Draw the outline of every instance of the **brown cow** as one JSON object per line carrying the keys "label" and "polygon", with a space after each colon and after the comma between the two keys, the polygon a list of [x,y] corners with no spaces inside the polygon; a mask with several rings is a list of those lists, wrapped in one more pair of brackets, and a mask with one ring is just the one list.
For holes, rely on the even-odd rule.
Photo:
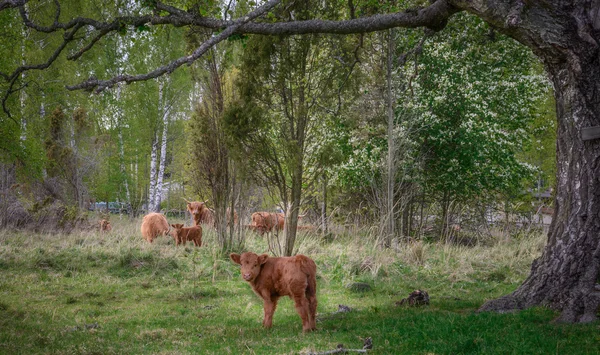
{"label": "brown cow", "polygon": [[99,227],[101,232],[108,232],[112,230],[112,227],[110,223],[107,219],[102,219],[97,223],[99,223]]}
{"label": "brown cow", "polygon": [[187,209],[191,214],[193,218],[195,225],[205,224],[207,225],[214,226],[215,220],[213,211],[207,207],[205,202],[193,201],[195,202],[187,202]]}
{"label": "brown cow", "polygon": [[[187,202],[187,207],[188,211],[192,214],[194,220],[194,224],[197,225],[204,224],[214,228],[216,227],[216,221],[214,211],[206,206],[206,202],[201,202],[196,201],[192,202]],[[228,227],[230,224],[230,208],[228,208],[226,214],[228,223]],[[238,218],[237,212],[234,209],[234,225],[237,224]]]}
{"label": "brown cow", "polygon": [[258,255],[252,252],[247,252],[240,255],[234,253],[230,254],[231,261],[241,265],[241,272],[243,279],[249,283],[256,294],[264,300],[264,315],[263,326],[269,329],[272,325],[272,319],[279,297],[288,295],[295,303],[295,307],[302,320],[304,332],[315,330],[316,326],[316,311],[317,307],[316,288],[316,265],[313,260],[303,255],[298,255],[291,257],[270,257],[266,254]]}
{"label": "brown cow", "polygon": [[170,233],[175,240],[177,246],[181,244],[185,245],[187,241],[193,241],[196,247],[200,247],[202,243],[202,227],[200,226],[184,227],[184,224],[171,224],[173,228]]}
{"label": "brown cow", "polygon": [[249,227],[261,235],[261,236],[274,230],[279,231],[283,230],[285,221],[285,215],[282,213],[260,212],[256,212],[251,215],[252,223]]}
{"label": "brown cow", "polygon": [[167,235],[169,231],[169,225],[165,216],[159,213],[151,213],[144,216],[143,221],[141,227],[141,232],[143,236],[148,242],[152,243],[155,238],[160,235]]}

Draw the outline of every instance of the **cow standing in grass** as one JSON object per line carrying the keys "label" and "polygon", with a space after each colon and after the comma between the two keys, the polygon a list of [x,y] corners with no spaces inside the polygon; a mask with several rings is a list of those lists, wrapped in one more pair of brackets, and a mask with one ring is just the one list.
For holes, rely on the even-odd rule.
{"label": "cow standing in grass", "polygon": [[[202,224],[206,225],[212,228],[216,228],[216,221],[214,211],[206,206],[206,202],[201,202],[195,201],[193,202],[187,202],[187,209],[193,217],[194,224],[198,226]],[[226,217],[228,222],[228,226],[232,225],[231,224],[231,217],[230,219],[231,212],[230,208],[227,208]],[[238,218],[237,212],[234,209],[234,225],[237,224]]]}
{"label": "cow standing in grass", "polygon": [[148,242],[152,243],[155,238],[162,235],[167,235],[169,231],[169,225],[165,216],[159,213],[151,213],[144,216],[141,227],[141,231],[142,235]]}
{"label": "cow standing in grass", "polygon": [[181,244],[185,245],[187,241],[191,241],[196,245],[194,246],[200,247],[202,243],[202,227],[198,225],[190,227],[186,227],[182,224],[170,224],[173,228],[170,233],[175,240],[176,246]]}
{"label": "cow standing in grass", "polygon": [[272,232],[273,230],[278,231],[282,231],[284,227],[285,219],[285,215],[282,213],[260,212],[256,212],[251,215],[252,222],[249,227],[256,232],[262,236],[266,233]]}
{"label": "cow standing in grass", "polygon": [[303,255],[298,255],[291,257],[270,257],[266,254],[258,255],[252,252],[247,252],[240,255],[235,253],[230,254],[231,260],[241,266],[241,272],[243,279],[249,283],[256,294],[264,300],[264,315],[263,326],[269,329],[272,325],[272,319],[280,296],[288,296],[294,301],[296,310],[302,319],[303,332],[315,330],[316,326],[316,311],[317,307],[316,288],[316,265],[313,260]]}
{"label": "cow standing in grass", "polygon": [[198,226],[202,224],[213,226],[215,222],[214,215],[213,211],[207,207],[205,202],[193,201],[195,202],[187,202],[187,209],[193,217],[194,225]]}

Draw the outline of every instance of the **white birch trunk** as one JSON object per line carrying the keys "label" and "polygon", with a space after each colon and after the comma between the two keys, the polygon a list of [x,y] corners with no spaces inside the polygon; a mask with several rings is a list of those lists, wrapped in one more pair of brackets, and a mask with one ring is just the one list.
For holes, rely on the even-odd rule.
{"label": "white birch trunk", "polygon": [[[123,182],[125,190],[127,203],[130,204],[131,200],[130,192],[126,170],[125,163],[124,144],[123,140],[122,123],[122,118],[123,114],[122,109],[120,105],[118,105],[117,112],[117,121],[118,133],[119,145],[120,167],[120,171],[123,177],[125,177]],[[116,93],[117,103],[120,103],[121,85],[117,87]]]}
{"label": "white birch trunk", "polygon": [[[155,132],[154,137],[152,144],[150,168],[150,182],[149,191],[148,208],[149,212],[158,212],[157,205],[157,200],[161,198],[157,196],[158,175],[157,167],[159,164],[159,154],[158,150],[159,140],[159,128],[157,127]],[[161,122],[163,118],[163,100],[164,102],[163,93],[163,81],[159,80],[158,110],[158,122]]]}
{"label": "white birch trunk", "polygon": [[[160,155],[159,169],[157,179],[156,191],[155,196],[155,206],[154,210],[159,212],[162,198],[163,183],[165,170],[167,147],[167,138],[169,119],[169,109],[167,104],[167,100],[164,99],[164,93],[163,80],[166,80],[161,78],[159,86],[159,93],[162,93],[163,96],[162,105],[159,109],[162,113],[162,121],[163,125],[161,146]],[[169,77],[167,77],[167,86],[169,81]],[[159,98],[159,102],[161,101]]]}
{"label": "white birch trunk", "polygon": [[156,171],[158,148],[158,135],[156,132],[153,139],[150,160],[150,180],[149,184],[148,205],[148,212],[155,212],[154,208],[156,207],[154,203],[155,199],[157,171]]}

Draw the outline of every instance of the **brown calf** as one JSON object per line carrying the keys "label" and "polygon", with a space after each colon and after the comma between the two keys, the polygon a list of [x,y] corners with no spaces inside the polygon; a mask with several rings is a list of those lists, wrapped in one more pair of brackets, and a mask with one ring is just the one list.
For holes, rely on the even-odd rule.
{"label": "brown calf", "polygon": [[101,232],[108,232],[112,230],[112,227],[109,221],[105,219],[101,219],[98,223],[99,223],[99,227]]}
{"label": "brown calf", "polygon": [[142,235],[148,242],[152,243],[154,239],[160,235],[167,235],[169,231],[169,225],[165,216],[159,213],[151,213],[144,216],[141,227],[141,231]]}
{"label": "brown calf", "polygon": [[249,283],[256,294],[264,300],[264,315],[263,326],[269,329],[272,325],[272,319],[278,300],[282,296],[289,296],[295,303],[295,307],[302,320],[303,332],[315,330],[316,326],[316,311],[317,307],[316,288],[316,265],[313,260],[303,255],[298,255],[291,257],[270,257],[266,254],[258,255],[252,252],[248,252],[241,254],[230,253],[231,261],[241,265],[241,272],[243,279]]}
{"label": "brown calf", "polygon": [[196,247],[200,247],[202,243],[202,228],[200,225],[185,228],[183,224],[170,224],[173,228],[170,233],[175,240],[177,246],[181,244],[185,245],[187,241],[193,241]]}

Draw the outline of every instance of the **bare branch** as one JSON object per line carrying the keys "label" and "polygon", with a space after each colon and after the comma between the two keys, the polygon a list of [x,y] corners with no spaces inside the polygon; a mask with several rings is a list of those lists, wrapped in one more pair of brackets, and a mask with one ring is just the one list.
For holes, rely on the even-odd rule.
{"label": "bare branch", "polygon": [[107,28],[100,30],[98,34],[85,46],[75,53],[67,56],[68,61],[69,60],[74,60],[72,61],[79,59],[84,53],[88,51],[102,38],[107,34],[115,29],[108,28],[107,26]]}
{"label": "bare branch", "polygon": [[14,8],[25,5],[25,2],[26,4],[27,0],[2,0],[4,1],[0,1],[0,11],[11,8]]}
{"label": "bare branch", "polygon": [[170,73],[184,64],[190,64],[199,58],[211,48],[218,43],[226,39],[237,31],[243,25],[267,12],[280,3],[280,0],[271,0],[245,16],[242,19],[235,21],[223,31],[217,35],[212,37],[203,43],[190,55],[179,58],[166,65],[160,67],[149,73],[137,75],[120,75],[108,80],[99,80],[95,78],[91,78],[80,84],[72,86],[67,86],[67,90],[77,90],[81,89],[88,90],[93,90],[97,93],[101,92],[107,88],[110,88],[120,82],[130,83],[139,81],[143,81],[158,77],[165,74]]}
{"label": "bare branch", "polygon": [[342,21],[312,20],[274,23],[249,23],[241,27],[239,32],[250,34],[277,35],[286,35],[315,33],[346,34],[372,32],[398,27],[410,28],[425,27],[438,31],[444,28],[449,18],[454,14],[461,10],[454,7],[445,0],[438,0],[429,6],[420,10],[377,15]]}
{"label": "bare branch", "polygon": [[[63,35],[63,40],[48,60],[43,64],[21,66],[10,75],[2,73],[2,77],[11,84],[3,97],[3,105],[11,93],[17,76],[28,70],[43,70],[51,65],[74,37],[79,28],[88,26],[99,32],[85,46],[66,58],[75,61],[92,48],[101,39],[109,33],[120,30],[124,26],[161,25],[171,25],[176,27],[189,26],[196,26],[222,32],[208,39],[190,55],[176,60],[145,74],[135,75],[120,75],[108,80],[100,80],[93,78],[74,86],[66,86],[70,90],[84,89],[100,92],[120,82],[128,83],[147,80],[172,72],[184,64],[189,64],[201,57],[211,48],[231,35],[238,33],[273,35],[285,35],[315,33],[333,33],[342,34],[372,32],[395,27],[426,27],[436,30],[443,28],[450,16],[459,11],[445,0],[438,0],[429,6],[420,10],[378,15],[341,21],[310,20],[275,23],[251,22],[281,2],[271,1],[253,11],[241,19],[229,21],[203,17],[198,14],[187,12],[172,6],[157,2],[155,12],[151,15],[117,17],[112,22],[103,22],[88,18],[78,17],[66,23],[59,22],[60,5],[58,0],[54,0],[56,11],[53,23],[47,27],[35,23],[30,19],[25,7],[27,0],[2,0],[0,4],[0,10],[18,7],[24,24],[28,27],[43,33],[51,33],[59,31],[69,31]],[[165,17],[159,15],[160,11],[168,13]]]}
{"label": "bare branch", "polygon": [[[21,86],[18,90],[13,89],[19,75],[24,72],[30,70],[42,70],[48,68],[58,57],[62,52],[68,43],[73,40],[74,34],[79,30],[80,26],[78,25],[69,32],[64,35],[64,40],[54,52],[48,59],[45,63],[38,64],[34,65],[28,65],[22,66],[18,68],[8,77],[9,85],[7,89],[2,98],[2,107],[4,112],[10,117],[12,117],[6,105],[7,100],[10,95],[24,87],[25,85]],[[4,73],[2,76],[6,77]]]}

